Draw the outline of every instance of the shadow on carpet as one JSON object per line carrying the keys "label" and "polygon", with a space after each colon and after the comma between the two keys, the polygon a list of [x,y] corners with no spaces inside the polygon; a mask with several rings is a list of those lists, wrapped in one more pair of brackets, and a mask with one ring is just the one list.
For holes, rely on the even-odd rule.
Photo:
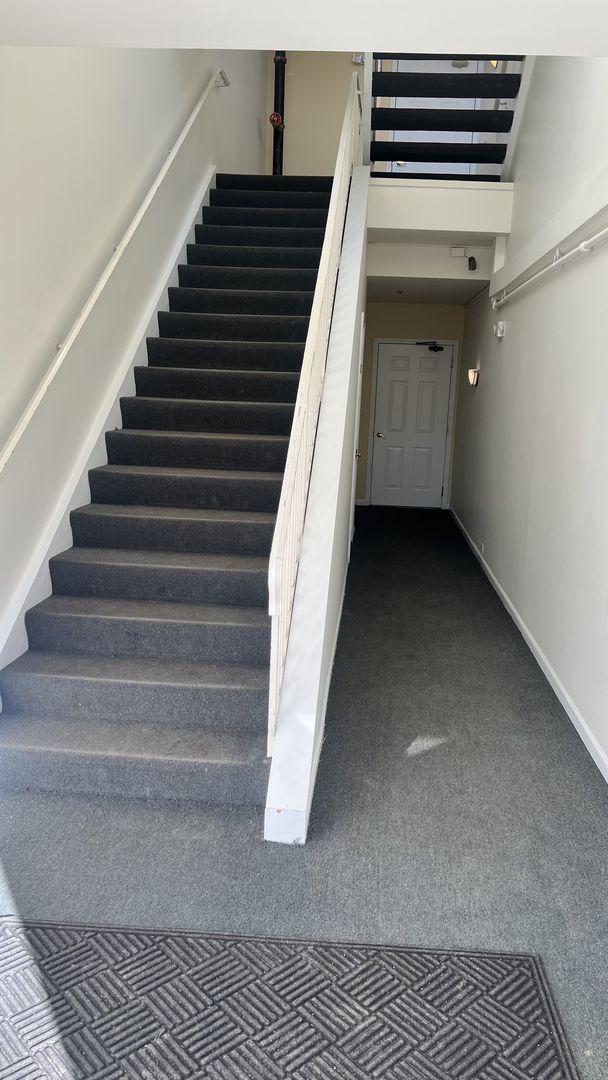
{"label": "shadow on carpet", "polygon": [[53,924],[24,924],[13,918],[0,919],[0,1078],[91,1080],[161,1080],[195,1078],[217,1080],[370,1080],[575,1080],[577,1073],[538,957],[503,953],[460,952],[138,930],[120,930]]}

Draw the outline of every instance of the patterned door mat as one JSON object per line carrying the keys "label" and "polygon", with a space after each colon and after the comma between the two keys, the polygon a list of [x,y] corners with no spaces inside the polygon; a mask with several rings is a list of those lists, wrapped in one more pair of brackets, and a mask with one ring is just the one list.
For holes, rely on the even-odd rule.
{"label": "patterned door mat", "polygon": [[445,951],[166,932],[132,931],[49,924],[25,924],[10,918],[0,919],[0,1079],[5,1080],[186,1080],[283,1080],[576,1080],[576,1071],[539,959],[528,955]]}

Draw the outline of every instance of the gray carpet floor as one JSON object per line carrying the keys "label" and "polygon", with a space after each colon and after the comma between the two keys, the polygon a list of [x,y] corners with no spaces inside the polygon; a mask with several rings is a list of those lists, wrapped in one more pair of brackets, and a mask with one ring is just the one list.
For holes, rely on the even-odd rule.
{"label": "gray carpet floor", "polygon": [[0,796],[1,912],[34,919],[359,941],[419,947],[522,951],[540,953],[583,1080],[606,1080],[608,1065],[608,788],[447,513],[367,510],[359,513],[308,845],[293,849],[261,843],[261,819],[257,813],[36,794]]}

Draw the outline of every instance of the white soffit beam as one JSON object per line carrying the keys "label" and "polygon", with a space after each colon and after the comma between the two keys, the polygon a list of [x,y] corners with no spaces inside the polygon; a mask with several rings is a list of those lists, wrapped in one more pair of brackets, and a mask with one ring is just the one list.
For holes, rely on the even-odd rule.
{"label": "white soffit beam", "polygon": [[[480,247],[473,245],[465,245],[466,256],[460,257],[451,256],[451,246],[436,246],[428,244],[392,244],[374,243],[367,246],[367,277],[396,279],[401,278],[436,278],[446,280],[489,280],[493,271],[494,255],[492,246]],[[473,271],[469,269],[468,260],[471,256],[475,258],[477,266]]]}
{"label": "white soffit beam", "polygon": [[496,183],[443,181],[389,180],[371,178],[368,205],[368,242],[405,242],[404,233],[410,232],[419,237],[426,232],[431,237],[435,234],[467,235],[481,239],[493,239],[497,235],[506,235],[510,232],[513,200],[513,185],[509,183]]}
{"label": "white soffit beam", "polygon": [[511,0],[506,20],[504,6],[468,0],[455,5],[443,0],[428,0],[422,5],[403,4],[402,0],[387,0],[375,5],[366,0],[338,0],[329,6],[325,0],[310,0],[305,4],[292,4],[279,0],[172,0],[171,4],[150,0],[52,0],[0,0],[0,44],[98,46],[164,48],[328,50],[402,50],[428,52],[587,56],[608,55],[608,19],[604,0],[519,0]]}

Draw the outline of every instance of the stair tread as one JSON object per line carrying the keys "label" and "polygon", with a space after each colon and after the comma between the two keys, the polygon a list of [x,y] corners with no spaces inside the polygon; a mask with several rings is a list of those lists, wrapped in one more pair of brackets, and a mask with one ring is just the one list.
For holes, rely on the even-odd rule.
{"label": "stair tread", "polygon": [[244,410],[259,407],[274,409],[294,408],[294,402],[287,402],[260,400],[219,399],[165,397],[146,394],[136,394],[122,397],[120,401],[129,401],[162,403],[168,406],[175,405],[182,406],[191,403],[219,408],[226,406],[239,408]]}
{"label": "stair tread", "polygon": [[246,378],[259,377],[263,380],[281,379],[287,383],[299,382],[300,373],[291,371],[234,367],[230,368],[192,367],[185,364],[181,366],[175,365],[167,367],[160,364],[150,365],[135,365],[135,372],[153,370],[161,374],[165,372],[168,377],[181,372],[191,373],[198,377],[211,379],[213,377],[220,379],[234,375]]}
{"label": "stair tread", "polygon": [[238,555],[207,553],[195,553],[179,551],[162,551],[143,549],[81,547],[75,546],[53,557],[52,562],[67,562],[90,565],[133,566],[133,565],[171,569],[175,568],[227,571],[232,570],[267,571],[269,560],[266,556]]}
{"label": "stair tread", "polygon": [[29,614],[61,616],[82,618],[93,617],[157,621],[165,623],[173,622],[256,627],[270,627],[270,618],[264,608],[159,600],[150,600],[62,595],[52,595],[34,607]]}
{"label": "stair tread", "polygon": [[203,727],[174,725],[151,721],[145,722],[96,718],[95,723],[80,719],[14,714],[3,714],[0,726],[0,749],[40,750],[45,751],[59,750],[74,754],[140,758],[146,760],[167,759],[231,765],[236,763],[259,762],[266,757],[265,737],[253,733],[209,730]]}
{"label": "stair tread", "polygon": [[282,482],[282,474],[275,472],[226,469],[210,469],[194,467],[107,464],[93,468],[90,472],[98,474],[113,474],[121,476],[144,476],[151,475],[167,479],[176,478],[225,479],[239,481],[258,480],[278,483]]}
{"label": "stair tread", "polygon": [[170,659],[146,658],[125,658],[91,654],[51,652],[28,650],[8,666],[3,673],[4,679],[17,675],[58,677],[66,679],[88,680],[110,683],[130,683],[195,688],[242,688],[259,691],[267,691],[268,671],[266,667],[229,663],[211,664]]}
{"label": "stair tread", "polygon": [[[275,289],[229,288],[199,286],[181,286],[171,286],[174,293],[187,292],[235,297],[261,297],[265,299],[269,297],[280,297],[293,298],[294,292],[299,296],[314,297],[314,290],[307,290],[299,288],[295,290]],[[310,316],[299,316],[279,314],[273,315],[250,313],[222,313],[204,312],[200,314],[209,314],[215,317],[222,315],[232,319],[256,317],[261,318],[306,318]],[[234,267],[233,269],[251,269]]]}
{"label": "stair tread", "polygon": [[123,504],[90,503],[71,512],[82,516],[131,517],[139,517],[188,520],[201,522],[206,521],[232,522],[236,524],[274,524],[277,514],[261,511],[248,511],[192,508]]}
{"label": "stair tread", "polygon": [[[125,427],[116,430],[113,434],[123,434],[141,436],[149,436],[171,438],[219,440],[233,440],[244,441],[253,440],[263,442],[281,443],[285,444],[289,442],[289,436],[253,433],[232,433],[210,432],[158,429],[133,429]],[[158,400],[170,400],[168,399],[154,399]]]}

